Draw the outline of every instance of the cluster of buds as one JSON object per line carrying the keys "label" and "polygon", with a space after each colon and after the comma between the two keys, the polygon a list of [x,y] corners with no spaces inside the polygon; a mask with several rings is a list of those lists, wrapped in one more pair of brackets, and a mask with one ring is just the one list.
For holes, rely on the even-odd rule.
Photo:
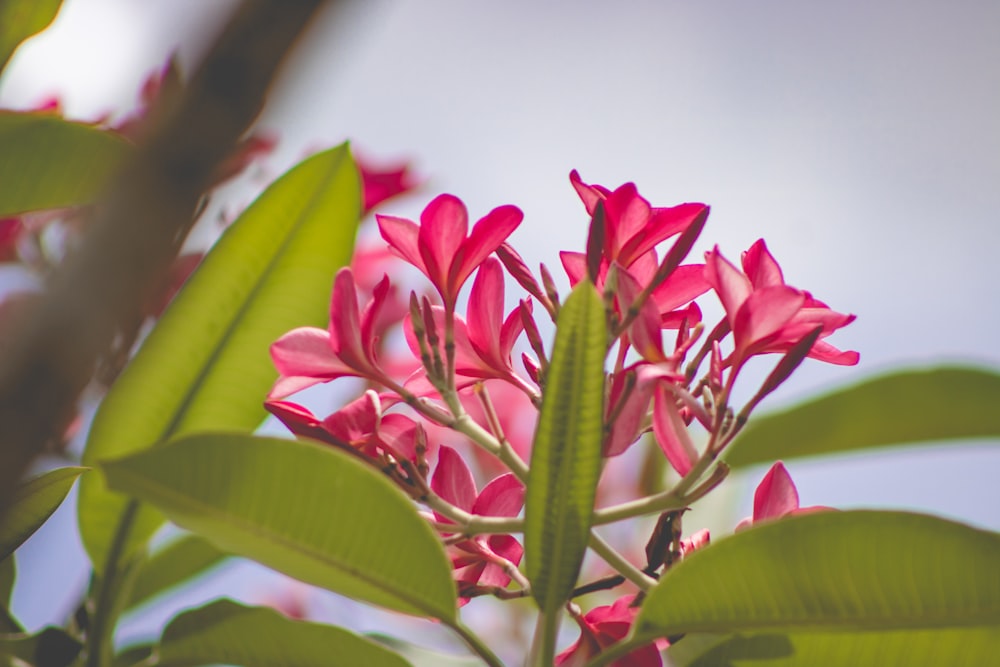
{"label": "cluster of buds", "polygon": [[[512,533],[519,532],[533,428],[545,393],[550,354],[537,317],[557,325],[561,301],[551,272],[541,264],[537,276],[507,241],[524,217],[517,207],[501,205],[470,227],[466,206],[453,195],[439,195],[423,211],[418,222],[382,214],[375,218],[390,252],[426,275],[432,290],[402,298],[387,276],[377,277],[370,264],[388,255],[365,252],[335,277],[328,329],[304,327],[288,332],[271,346],[272,359],[280,375],[266,407],[295,433],[336,446],[383,471],[427,510],[426,516],[450,550],[461,604],[480,594],[506,598],[528,595],[530,584],[518,569],[524,549]],[[575,171],[569,177],[591,220],[586,252],[561,252],[561,262],[571,286],[588,278],[603,294],[608,332],[603,452],[606,457],[618,457],[649,433],[681,480],[667,492],[684,507],[717,486],[727,472],[718,457],[746,422],[751,411],[807,357],[843,366],[858,363],[858,353],[838,350],[824,339],[855,318],[834,311],[808,293],[786,284],[782,271],[762,240],[753,244],[735,266],[715,246],[700,263],[684,263],[708,220],[709,208],[701,203],[653,208],[630,182],[614,190],[584,183]],[[570,665],[624,637],[639,600],[629,593],[610,606],[595,608],[585,614],[573,603],[569,608],[581,629],[581,639],[556,660]],[[682,510],[664,511],[646,547],[645,575],[654,577],[709,540],[706,530],[684,538],[679,525]],[[362,378],[364,394],[323,419],[285,398],[306,387],[344,377]],[[758,489],[751,523],[799,511],[797,492],[782,464],[776,463]],[[777,365],[746,405],[731,406],[734,384],[750,357],[779,354]],[[655,502],[632,502],[599,510],[604,523],[659,511]],[[719,298],[725,315],[708,329],[696,300],[711,291]],[[505,272],[527,293],[506,313]],[[384,344],[396,325],[401,325],[409,350],[401,355]],[[645,647],[629,664],[660,664],[659,652]],[[580,586],[579,595],[623,583],[625,576]],[[464,315],[458,313],[462,289],[474,274]],[[691,432],[697,425],[707,439],[700,446]],[[474,470],[487,481],[478,491]]]}

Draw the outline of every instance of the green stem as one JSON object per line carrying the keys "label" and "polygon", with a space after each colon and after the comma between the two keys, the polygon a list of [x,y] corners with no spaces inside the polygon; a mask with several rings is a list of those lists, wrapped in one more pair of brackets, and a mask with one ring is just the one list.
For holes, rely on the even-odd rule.
{"label": "green stem", "polygon": [[86,667],[106,667],[112,664],[113,656],[113,635],[122,600],[123,584],[127,576],[126,568],[121,566],[127,542],[140,506],[138,501],[130,500],[121,516],[102,571],[97,582],[98,589],[95,601],[94,613],[86,640],[87,658]]}
{"label": "green stem", "polygon": [[634,584],[642,591],[648,591],[658,582],[644,573],[633,565],[602,538],[592,531],[588,545],[614,569]]}
{"label": "green stem", "polygon": [[473,651],[483,659],[485,663],[491,667],[505,667],[503,663],[499,658],[482,640],[478,635],[456,618],[454,621],[444,620],[442,621],[455,631],[469,647]]}
{"label": "green stem", "polygon": [[540,612],[538,618],[529,658],[526,664],[532,667],[549,667],[553,664],[556,648],[556,643],[562,609],[558,608],[551,613]]}

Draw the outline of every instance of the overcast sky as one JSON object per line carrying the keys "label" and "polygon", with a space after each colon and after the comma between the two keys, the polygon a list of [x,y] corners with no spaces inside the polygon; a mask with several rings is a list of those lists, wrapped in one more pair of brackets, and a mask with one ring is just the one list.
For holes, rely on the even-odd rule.
{"label": "overcast sky", "polygon": [[[992,0],[847,2],[495,2],[370,0],[320,20],[291,63],[261,124],[278,131],[282,143],[270,166],[276,175],[309,149],[348,139],[372,157],[411,158],[428,182],[422,192],[392,207],[392,213],[414,217],[430,197],[445,190],[464,198],[474,218],[505,202],[521,206],[527,218],[512,240],[529,262],[558,267],[558,250],[581,248],[587,219],[566,177],[576,167],[585,180],[613,187],[631,180],[655,206],[702,200],[713,209],[698,252],[717,244],[730,259],[763,236],[793,285],[809,290],[838,310],[857,313],[858,320],[830,341],[861,352],[861,366],[848,369],[810,364],[775,397],[780,404],[896,366],[961,361],[1000,366],[997,251],[1000,229],[1000,6]],[[82,118],[131,104],[142,78],[178,47],[183,62],[191,65],[232,2],[184,0],[69,0],[54,28],[22,49],[0,86],[0,106],[24,107],[59,92],[70,114]],[[790,464],[805,504],[922,509],[1000,530],[1000,450],[982,444]],[[746,483],[740,497],[745,515],[753,485]],[[41,543],[32,552],[41,568],[48,554]]]}

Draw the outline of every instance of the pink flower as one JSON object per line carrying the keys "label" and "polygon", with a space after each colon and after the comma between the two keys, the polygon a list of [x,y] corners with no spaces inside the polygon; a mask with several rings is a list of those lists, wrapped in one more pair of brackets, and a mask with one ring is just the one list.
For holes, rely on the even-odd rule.
{"label": "pink flower", "polygon": [[381,235],[401,257],[422,271],[439,292],[447,310],[453,310],[460,289],[470,275],[520,224],[524,214],[517,208],[509,205],[497,207],[477,222],[469,234],[467,209],[459,199],[444,193],[431,201],[421,214],[419,225],[407,219],[381,215],[376,215]]}
{"label": "pink flower", "polygon": [[[511,473],[504,474],[491,481],[478,492],[471,472],[460,455],[451,447],[441,446],[438,455],[438,463],[431,481],[432,490],[443,499],[466,512],[483,516],[516,517],[523,507],[525,490],[523,484]],[[523,554],[523,548],[517,540],[509,535],[481,535],[454,545],[451,550],[451,559],[460,588],[479,585],[505,587],[510,583],[511,577],[505,570],[505,563],[518,564]],[[447,518],[436,514],[438,521],[448,522]]]}
{"label": "pink flower", "polygon": [[335,279],[330,311],[330,322],[327,330],[310,327],[297,328],[281,336],[270,348],[272,360],[280,375],[268,398],[281,398],[313,385],[346,376],[364,377],[385,383],[391,382],[381,370],[375,357],[379,313],[390,287],[387,276],[375,287],[372,301],[359,313],[356,289],[351,269],[345,268],[339,271]]}
{"label": "pink flower", "polygon": [[[558,666],[575,667],[584,665],[587,661],[619,641],[626,636],[639,611],[638,607],[632,607],[635,595],[627,595],[616,600],[612,605],[596,607],[589,612],[581,619],[576,619],[582,632],[579,640],[569,648],[556,656],[554,664]],[[660,653],[655,644],[651,643],[612,663],[612,667],[661,667],[663,663]]]}
{"label": "pink flower", "polygon": [[739,531],[763,521],[780,518],[784,516],[817,511],[830,510],[831,508],[822,506],[800,507],[798,492],[790,476],[782,462],[775,462],[757,487],[755,493],[753,515],[740,521],[735,530]]}
{"label": "pink flower", "polygon": [[860,357],[857,352],[839,350],[821,339],[856,319],[854,315],[837,313],[805,292],[786,285],[779,266],[767,250],[763,240],[758,240],[742,257],[743,273],[720,254],[717,246],[706,254],[705,277],[720,298],[735,339],[735,348],[731,356],[724,361],[724,366],[732,366],[735,373],[753,355],[787,351],[818,327],[823,327],[819,338],[807,356],[838,365],[855,365]]}
{"label": "pink flower", "polygon": [[410,165],[404,162],[385,168],[377,168],[369,161],[356,154],[354,156],[361,178],[363,198],[363,212],[367,213],[386,200],[414,189],[419,184],[410,170]]}
{"label": "pink flower", "polygon": [[[584,204],[588,213],[593,216],[598,203],[603,201],[605,212],[604,242],[600,275],[604,276],[611,262],[616,262],[624,268],[629,269],[640,259],[652,263],[653,272],[656,267],[656,257],[646,255],[663,241],[686,230],[700,216],[707,214],[707,206],[699,203],[687,203],[672,207],[653,208],[649,202],[639,195],[634,183],[627,183],[612,191],[602,186],[585,184],[581,180],[577,171],[573,170],[570,175],[570,180]],[[581,253],[562,252],[561,257],[573,284],[582,276],[577,269],[583,259],[582,267],[586,267],[586,261]]]}

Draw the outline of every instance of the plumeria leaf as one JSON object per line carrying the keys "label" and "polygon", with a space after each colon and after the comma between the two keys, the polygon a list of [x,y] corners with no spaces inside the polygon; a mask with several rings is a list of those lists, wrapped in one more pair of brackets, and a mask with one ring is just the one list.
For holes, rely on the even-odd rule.
{"label": "plumeria leaf", "polygon": [[0,560],[4,560],[9,556],[43,524],[61,504],[75,481],[88,468],[78,467],[67,467],[50,471],[21,484],[15,492],[9,509],[0,522]]}
{"label": "plumeria leaf", "polygon": [[545,392],[532,452],[530,477],[525,500],[525,560],[533,594],[544,614],[552,614],[568,599],[576,582],[587,545],[596,490],[602,464],[604,365],[607,335],[603,302],[592,282],[580,281],[559,312],[551,363],[547,374]]}
{"label": "plumeria leaf", "polygon": [[636,639],[691,633],[783,633],[795,631],[847,633],[854,632],[949,632],[1000,626],[1000,581],[996,567],[1000,554],[1000,535],[930,516],[899,512],[851,511],[825,511],[793,516],[756,526],[693,553],[666,574],[648,596],[636,621]]}
{"label": "plumeria leaf", "polygon": [[184,613],[173,619],[166,628],[155,654],[157,667],[181,667],[217,663],[240,665],[244,667],[269,667],[273,665],[295,665],[299,667],[354,667],[360,665],[375,667],[407,667],[407,661],[381,645],[345,629],[313,622],[292,620],[269,608],[242,606],[226,598]]}
{"label": "plumeria leaf", "polygon": [[926,370],[904,370],[877,377],[812,400],[782,412],[751,418],[744,430],[727,451],[726,462],[733,467],[742,467],[784,459],[932,441],[975,438],[1000,438],[1000,413],[995,409],[1000,397],[1000,374],[975,368],[943,367]]}
{"label": "plumeria leaf", "polygon": [[[849,665],[853,667],[882,667],[886,665],[906,665],[910,667],[938,667],[942,665],[989,665],[1000,652],[1000,634],[995,627],[961,628],[864,632],[810,632],[743,634],[726,639],[711,634],[713,646],[687,647],[688,642],[699,635],[689,635],[666,652],[675,667],[716,667],[720,665],[746,667],[813,667],[817,665]],[[694,648],[707,648],[701,652]]]}
{"label": "plumeria leaf", "polygon": [[[95,200],[106,180],[127,152],[130,144],[116,133],[80,123],[66,121],[50,113],[32,113],[0,111],[0,184],[0,218],[29,211],[73,206],[90,203]],[[6,24],[0,16],[0,32]]]}
{"label": "plumeria leaf", "polygon": [[[9,610],[9,605],[16,577],[16,567],[13,555],[0,560],[0,634],[23,632],[23,628]],[[5,664],[0,660],[0,665]]]}
{"label": "plumeria leaf", "polygon": [[4,70],[14,52],[22,42],[47,28],[54,19],[60,8],[63,0],[0,0],[0,73]]}
{"label": "plumeria leaf", "polygon": [[[88,463],[119,457],[194,431],[253,430],[266,416],[262,402],[276,376],[268,352],[268,346],[289,328],[306,325],[324,326],[328,317],[328,294],[336,270],[349,261],[360,205],[358,175],[345,145],[309,157],[269,187],[224,234],[180,292],[104,400],[94,420],[83,460]],[[98,572],[103,569],[110,545],[120,526],[127,536],[123,551],[126,558],[148,539],[163,519],[147,507],[131,512],[129,498],[109,492],[96,474],[80,488],[79,523],[84,544]]]}
{"label": "plumeria leaf", "polygon": [[126,609],[135,607],[177,586],[187,583],[219,565],[230,555],[219,549],[205,539],[195,535],[185,535],[152,554],[140,567],[132,584],[128,603]]}
{"label": "plumeria leaf", "polygon": [[252,559],[295,578],[358,599],[406,613],[449,620],[455,617],[455,587],[451,577],[451,568],[439,539],[406,495],[375,470],[343,452],[311,442],[218,433],[195,435],[101,465],[112,489],[129,494],[160,509],[177,524],[200,535],[224,551]]}

